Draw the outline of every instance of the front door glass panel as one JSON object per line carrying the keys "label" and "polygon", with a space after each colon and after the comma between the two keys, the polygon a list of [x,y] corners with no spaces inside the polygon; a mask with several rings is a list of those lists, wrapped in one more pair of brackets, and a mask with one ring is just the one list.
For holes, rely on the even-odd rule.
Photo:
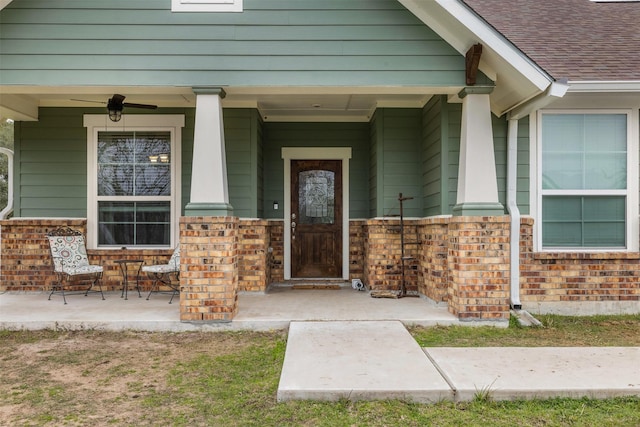
{"label": "front door glass panel", "polygon": [[298,196],[299,210],[299,224],[333,224],[335,220],[335,172],[326,170],[308,170],[299,173],[299,192]]}

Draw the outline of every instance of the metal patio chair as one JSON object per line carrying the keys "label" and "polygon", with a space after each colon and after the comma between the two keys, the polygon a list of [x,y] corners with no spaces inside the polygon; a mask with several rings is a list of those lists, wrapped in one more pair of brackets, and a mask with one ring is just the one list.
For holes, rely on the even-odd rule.
{"label": "metal patio chair", "polygon": [[[172,293],[172,294],[169,304],[171,304],[174,297],[180,290],[179,276],[180,268],[180,246],[177,246],[167,264],[160,264],[144,266],[142,267],[142,271],[146,273],[153,281],[150,291],[147,297],[148,301],[153,292],[160,293]],[[172,289],[169,291],[163,291],[159,289],[161,284]]]}
{"label": "metal patio chair", "polygon": [[[71,295],[71,293],[65,293],[65,287],[70,286],[70,282],[89,282],[87,289],[83,292],[86,297],[89,292],[99,292],[104,300],[104,296],[101,285],[101,280],[103,273],[103,267],[98,265],[91,265],[88,260],[84,236],[81,232],[67,227],[62,227],[47,233],[52,262],[54,271],[57,277],[57,281],[52,284],[51,292],[48,299],[55,293],[62,293],[64,304],[67,304],[66,295]],[[98,290],[94,290],[93,287],[98,287]]]}

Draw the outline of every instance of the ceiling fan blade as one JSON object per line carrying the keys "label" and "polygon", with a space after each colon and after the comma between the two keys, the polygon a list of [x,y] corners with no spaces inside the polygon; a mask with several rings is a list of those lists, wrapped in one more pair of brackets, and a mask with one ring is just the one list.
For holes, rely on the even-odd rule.
{"label": "ceiling fan blade", "polygon": [[123,103],[122,105],[125,107],[137,108],[146,109],[157,109],[157,106],[155,105],[144,104],[130,103]]}
{"label": "ceiling fan blade", "polygon": [[93,103],[103,104],[104,105],[108,103],[101,101],[88,100],[80,99],[79,99],[70,99],[70,101],[82,102]]}

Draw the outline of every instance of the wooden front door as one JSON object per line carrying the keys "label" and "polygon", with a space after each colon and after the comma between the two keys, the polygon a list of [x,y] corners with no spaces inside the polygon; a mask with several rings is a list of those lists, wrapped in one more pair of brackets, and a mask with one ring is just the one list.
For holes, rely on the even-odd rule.
{"label": "wooden front door", "polygon": [[291,160],[291,278],[333,278],[342,277],[342,162],[338,160]]}

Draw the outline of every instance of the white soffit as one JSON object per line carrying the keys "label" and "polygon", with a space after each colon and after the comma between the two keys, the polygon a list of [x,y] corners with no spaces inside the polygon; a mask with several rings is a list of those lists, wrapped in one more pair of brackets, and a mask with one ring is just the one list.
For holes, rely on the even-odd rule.
{"label": "white soffit", "polygon": [[[265,121],[348,121],[355,122],[368,121],[376,108],[422,108],[434,94],[452,95],[458,93],[463,87],[236,87],[225,87],[226,95],[222,102],[224,108],[257,108]],[[127,102],[150,104],[163,108],[194,108],[196,97],[191,87],[54,87],[32,86],[0,86],[0,115],[20,120],[37,120],[38,107],[85,107],[106,108],[107,100],[115,93],[125,95]]]}
{"label": "white soffit", "polygon": [[458,0],[397,0],[404,6],[463,55],[473,44],[480,43],[484,46],[479,69],[496,82],[496,87],[491,97],[492,109],[495,114],[500,115],[517,105],[541,93],[549,86],[553,79],[474,13]]}

